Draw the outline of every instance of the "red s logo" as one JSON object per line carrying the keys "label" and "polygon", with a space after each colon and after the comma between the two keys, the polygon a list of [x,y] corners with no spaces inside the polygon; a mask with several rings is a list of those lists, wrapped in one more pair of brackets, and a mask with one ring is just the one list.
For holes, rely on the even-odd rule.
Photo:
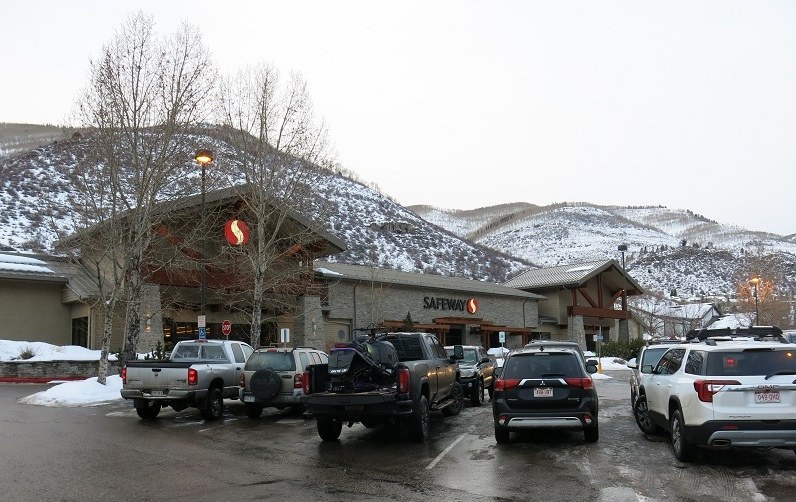
{"label": "red s logo", "polygon": [[472,314],[476,313],[478,309],[478,301],[475,299],[471,298],[466,301],[466,308],[469,313]]}

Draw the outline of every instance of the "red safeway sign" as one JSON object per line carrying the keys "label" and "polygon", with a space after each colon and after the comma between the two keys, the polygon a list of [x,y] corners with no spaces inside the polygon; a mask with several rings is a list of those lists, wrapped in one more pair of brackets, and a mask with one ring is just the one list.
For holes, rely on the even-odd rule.
{"label": "red safeway sign", "polygon": [[232,326],[230,321],[228,320],[224,320],[222,324],[222,332],[225,336],[229,336],[231,334],[231,330]]}

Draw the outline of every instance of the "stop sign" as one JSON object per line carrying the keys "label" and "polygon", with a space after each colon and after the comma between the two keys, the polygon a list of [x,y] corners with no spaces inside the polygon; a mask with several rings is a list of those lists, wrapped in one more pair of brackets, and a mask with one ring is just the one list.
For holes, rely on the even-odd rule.
{"label": "stop sign", "polygon": [[230,321],[228,320],[224,320],[222,324],[222,332],[225,336],[229,336],[231,334],[231,330],[232,326]]}

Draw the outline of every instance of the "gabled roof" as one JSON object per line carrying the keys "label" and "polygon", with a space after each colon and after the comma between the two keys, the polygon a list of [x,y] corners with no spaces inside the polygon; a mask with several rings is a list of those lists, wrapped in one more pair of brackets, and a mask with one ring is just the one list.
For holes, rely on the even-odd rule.
{"label": "gabled roof", "polygon": [[476,293],[509,296],[531,299],[543,300],[547,297],[533,293],[492,283],[469,279],[401,271],[365,266],[335,263],[315,260],[315,272],[327,280],[342,279],[357,281],[372,281],[389,284],[396,284],[437,289],[444,289]]}
{"label": "gabled roof", "polygon": [[554,288],[582,286],[600,273],[610,272],[606,277],[609,286],[615,289],[625,289],[630,294],[643,294],[643,288],[623,270],[615,260],[602,260],[598,261],[564,265],[553,267],[528,270],[503,283],[504,286],[526,290],[540,290]]}
{"label": "gabled roof", "polygon": [[66,257],[37,255],[0,254],[0,279],[8,279],[54,283],[66,285],[65,296],[66,301],[89,298],[97,295],[97,287],[92,281],[86,269],[81,265],[73,262]]}
{"label": "gabled roof", "polygon": [[[323,229],[321,225],[314,222],[302,214],[290,208],[283,209],[292,221],[325,241],[329,248],[325,254],[327,255],[339,253],[346,250],[347,246],[341,239]],[[205,205],[210,206],[227,204],[241,198],[243,193],[252,189],[251,185],[242,184],[205,192]],[[201,194],[157,203],[153,208],[152,214],[156,215],[201,207]],[[97,228],[108,223],[104,221],[87,228],[82,229],[60,240],[56,245],[63,246],[71,246],[83,236],[95,232]],[[133,210],[128,210],[120,213],[117,218],[123,219],[129,217]]]}

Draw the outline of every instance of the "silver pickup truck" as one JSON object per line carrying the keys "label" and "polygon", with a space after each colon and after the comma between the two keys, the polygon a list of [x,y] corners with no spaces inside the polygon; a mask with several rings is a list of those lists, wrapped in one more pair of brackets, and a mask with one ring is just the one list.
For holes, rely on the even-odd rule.
{"label": "silver pickup truck", "polygon": [[213,420],[221,418],[223,411],[223,398],[237,399],[239,395],[239,379],[246,361],[253,351],[252,347],[243,342],[224,340],[192,340],[177,342],[168,360],[145,361],[128,361],[121,371],[123,383],[121,396],[126,399],[132,399],[139,417],[146,419],[155,419],[163,406],[171,406],[176,412],[191,407],[199,408],[203,418]]}

